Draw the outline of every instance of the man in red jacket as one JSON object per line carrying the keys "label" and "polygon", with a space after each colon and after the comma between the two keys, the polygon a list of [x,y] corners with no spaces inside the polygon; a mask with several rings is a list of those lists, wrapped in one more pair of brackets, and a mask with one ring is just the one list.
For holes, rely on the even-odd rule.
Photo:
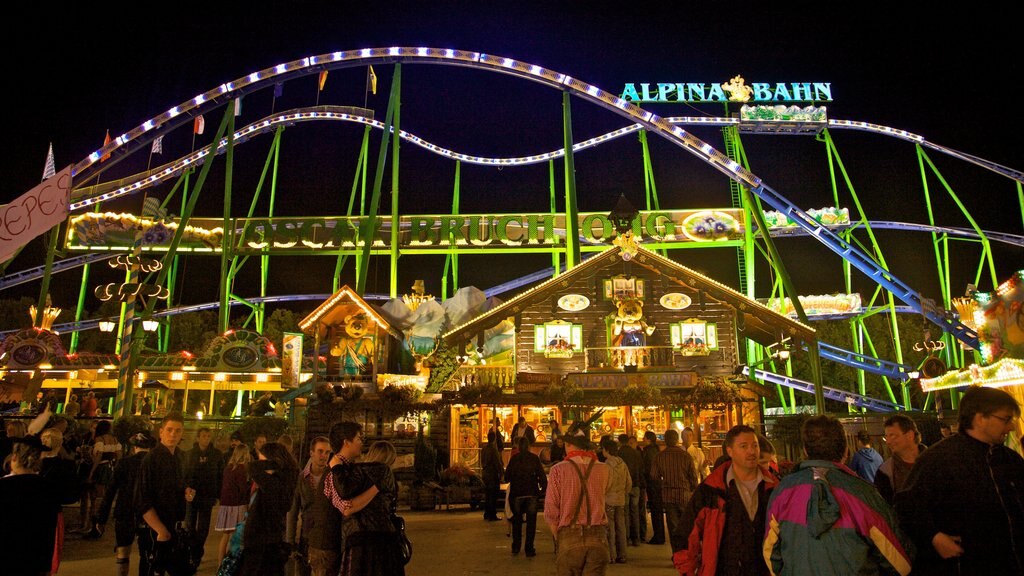
{"label": "man in red jacket", "polygon": [[685,509],[678,539],[674,534],[672,541],[684,540],[684,548],[673,551],[673,561],[680,574],[685,576],[744,575],[768,575],[769,570],[762,556],[766,508],[771,491],[778,482],[768,469],[759,466],[760,453],[758,436],[750,426],[736,425],[726,433],[724,447],[730,459],[716,468],[699,486]]}

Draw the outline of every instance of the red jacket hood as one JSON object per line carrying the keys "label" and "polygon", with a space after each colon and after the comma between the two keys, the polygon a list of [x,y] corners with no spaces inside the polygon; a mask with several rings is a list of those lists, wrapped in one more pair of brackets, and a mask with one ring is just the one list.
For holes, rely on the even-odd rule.
{"label": "red jacket hood", "polygon": [[[715,468],[703,482],[710,487],[723,492],[727,489],[725,480],[726,474],[732,463],[731,460],[728,460]],[[764,479],[766,488],[774,488],[778,483],[778,479],[765,466],[759,466]]]}

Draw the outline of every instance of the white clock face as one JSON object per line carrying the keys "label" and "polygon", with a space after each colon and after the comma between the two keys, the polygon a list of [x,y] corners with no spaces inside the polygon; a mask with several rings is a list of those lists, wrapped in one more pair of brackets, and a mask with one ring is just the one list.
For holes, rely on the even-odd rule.
{"label": "white clock face", "polygon": [[660,305],[666,309],[677,310],[685,309],[691,305],[691,298],[684,294],[676,292],[674,293],[665,293],[660,299]]}
{"label": "white clock face", "polygon": [[557,303],[558,307],[564,310],[573,312],[585,309],[590,305],[590,301],[588,297],[578,294],[568,294],[559,298]]}

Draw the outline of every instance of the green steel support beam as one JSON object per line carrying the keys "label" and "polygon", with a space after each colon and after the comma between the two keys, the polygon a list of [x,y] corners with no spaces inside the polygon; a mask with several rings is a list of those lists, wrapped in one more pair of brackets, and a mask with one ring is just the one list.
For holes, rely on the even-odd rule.
{"label": "green steel support beam", "polygon": [[[448,240],[452,250],[446,257],[442,278],[442,300],[446,300],[449,296],[448,287],[448,273],[450,268],[452,272],[453,286],[453,293],[458,290],[459,286],[458,275],[458,255],[454,248],[455,244],[455,236],[454,231],[450,231]],[[456,160],[453,191],[452,210],[453,215],[459,214],[460,192],[461,166],[461,160]]]}
{"label": "green steel support beam", "polygon": [[[203,165],[194,189],[191,194],[178,222],[178,226],[163,258],[164,262],[171,260],[175,257],[187,224],[191,216],[215,159],[210,157]],[[229,122],[233,117],[233,112],[229,111],[221,122],[212,142],[218,142],[224,138]],[[160,285],[165,284],[170,267],[165,265],[157,274],[153,283]],[[150,298],[146,305],[144,316],[150,316],[154,310],[157,299]]]}
{"label": "green steel support beam", "polygon": [[[772,265],[782,282],[786,292],[791,295],[791,301],[800,321],[805,324],[809,324],[807,316],[800,302],[787,270],[769,234],[765,232],[762,237],[771,257]],[[819,349],[817,340],[807,343],[808,353],[808,361],[810,366],[812,382],[815,386],[815,399],[816,413],[825,414],[824,393],[820,364]],[[767,232],[769,229],[764,219],[763,212],[756,209],[753,214],[759,230]],[[744,186],[741,191],[747,203],[752,204],[751,194],[748,188]]]}
{"label": "green steel support beam", "polygon": [[983,256],[986,257],[990,273],[993,291],[1000,284],[994,262],[988,238],[963,204],[957,195],[918,143],[917,148],[920,154],[943,186],[951,198],[960,209],[972,228],[978,236],[983,246]]}
{"label": "green steel support beam", "polygon": [[[362,175],[363,187],[365,191],[365,165],[368,160],[367,156],[368,150],[368,141],[371,128],[368,124],[364,129],[363,141],[361,146],[353,179],[346,215],[350,217],[354,208],[355,199],[359,189],[360,177]],[[341,272],[347,260],[347,254],[339,252],[336,263],[332,284],[332,292],[336,292],[341,287]]]}
{"label": "green steel support beam", "polygon": [[[272,218],[274,214],[276,202],[276,185],[278,180],[280,147],[280,138],[283,128],[276,133],[276,144],[274,148],[273,159],[273,165],[271,173],[270,194],[268,212],[268,217]],[[263,253],[260,257],[261,269],[261,296],[266,296],[269,278],[270,264],[270,258],[268,254]],[[256,317],[257,327],[257,331],[262,334],[264,328],[265,316],[265,304],[261,303]]]}
{"label": "green steel support beam", "polygon": [[[874,250],[865,252],[870,254],[883,269],[889,270],[880,246],[874,234],[855,189],[828,130],[826,129],[821,132],[825,142],[828,155],[830,170],[833,170],[833,163],[838,167],[856,208],[860,223],[864,228]],[[887,291],[886,296],[888,303],[890,328],[892,333],[896,362],[903,364],[904,360],[897,321],[895,296]],[[904,407],[908,410],[912,409],[908,386],[902,386],[902,398]],[[838,201],[838,191],[835,197]]]}
{"label": "green steel support beam", "polygon": [[[557,209],[557,193],[554,160],[550,158],[549,163],[549,180],[550,202],[550,213],[555,214]],[[557,251],[552,251],[551,255],[552,259],[553,277],[557,277],[560,273],[560,259]]]}
{"label": "green steel support beam", "polygon": [[389,294],[391,298],[398,298],[398,261],[400,256],[399,243],[400,225],[399,202],[399,155],[401,138],[397,137],[400,132],[401,91],[401,76],[396,73],[392,92],[394,96],[393,131],[395,136],[392,140],[392,189],[391,206],[390,285]]}
{"label": "green steel support beam", "polygon": [[566,270],[571,269],[581,261],[580,249],[577,206],[576,197],[575,169],[574,164],[570,96],[569,92],[565,91],[562,98],[563,106],[563,123],[564,153],[566,209],[565,213],[566,221],[565,225],[566,231]]}
{"label": "green steel support beam", "polygon": [[37,301],[36,312],[33,325],[36,327],[41,327],[46,305],[46,299],[49,292],[49,287],[56,247],[60,240],[60,230],[62,222],[51,228],[47,246],[43,278],[38,300]]}
{"label": "green steel support beam", "polygon": [[228,117],[227,144],[225,158],[225,178],[223,200],[223,238],[221,244],[221,270],[219,291],[221,306],[219,312],[219,331],[223,333],[228,329],[230,321],[230,313],[229,294],[232,288],[231,276],[229,272],[231,247],[233,243],[233,237],[231,221],[232,187],[234,143],[234,113],[235,101],[233,100],[227,104],[226,113]]}
{"label": "green steel support beam", "polygon": [[360,227],[359,238],[363,242],[361,258],[357,263],[358,267],[356,292],[361,295],[365,293],[369,259],[374,240],[377,224],[377,218],[384,168],[387,158],[389,140],[391,136],[395,105],[399,97],[400,90],[401,64],[396,64],[389,101],[382,131],[382,138],[378,155],[372,195],[365,230]]}

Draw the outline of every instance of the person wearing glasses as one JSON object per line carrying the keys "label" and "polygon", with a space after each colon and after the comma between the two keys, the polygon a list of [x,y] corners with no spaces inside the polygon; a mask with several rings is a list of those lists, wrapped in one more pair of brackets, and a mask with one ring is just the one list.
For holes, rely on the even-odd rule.
{"label": "person wearing glasses", "polygon": [[925,446],[920,443],[920,436],[916,423],[910,418],[903,414],[896,414],[884,420],[884,439],[892,454],[889,458],[884,461],[878,469],[874,477],[874,483],[879,492],[890,505],[895,505],[895,494],[904,490],[909,475],[919,455],[925,450]]}
{"label": "person wearing glasses", "polygon": [[1017,430],[1021,413],[1018,403],[1011,395],[998,388],[972,387],[963,396],[959,404],[958,432],[922,453],[910,473],[905,491],[896,495],[897,510],[904,528],[917,546],[915,573],[938,575],[1024,574],[1024,458],[1004,444],[1009,434]]}

